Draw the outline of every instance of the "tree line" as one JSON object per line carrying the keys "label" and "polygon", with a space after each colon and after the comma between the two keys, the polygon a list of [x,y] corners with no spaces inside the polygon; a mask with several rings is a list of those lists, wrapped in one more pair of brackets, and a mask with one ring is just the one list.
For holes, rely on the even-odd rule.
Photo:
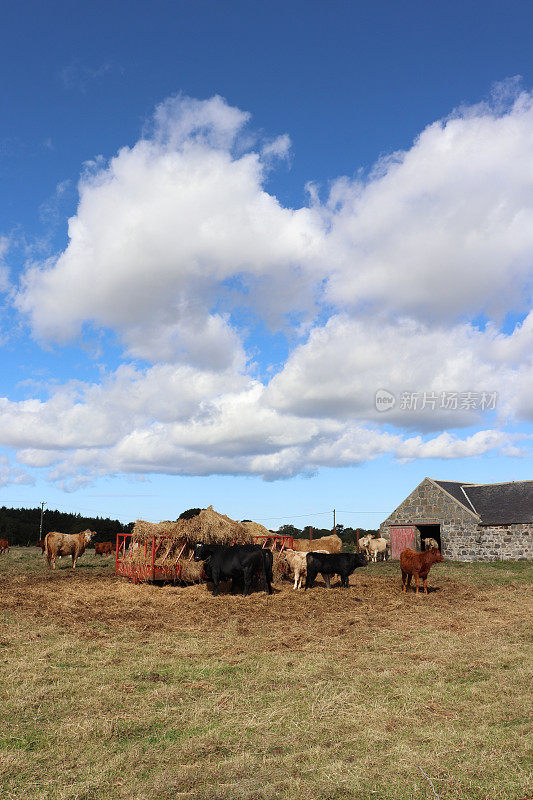
{"label": "tree line", "polygon": [[[42,539],[49,531],[59,531],[63,533],[78,533],[88,529],[97,532],[93,541],[115,541],[116,533],[130,533],[135,523],[122,524],[120,521],[102,517],[89,517],[76,513],[68,513],[46,508],[43,515],[43,524]],[[0,509],[0,538],[7,538],[12,546],[34,545],[38,541],[41,515],[41,508],[9,508],[3,505]],[[356,533],[361,537],[367,534],[378,535],[378,530],[347,527],[338,523],[336,530],[344,545],[343,549],[353,549],[356,543]],[[291,524],[284,524],[275,533],[292,536],[296,538],[309,538],[310,527],[298,528]],[[333,531],[329,529],[321,529],[312,527],[313,538],[330,535]],[[180,516],[186,518],[198,513],[201,509],[189,509]]]}
{"label": "tree line", "polygon": [[[43,516],[43,524],[42,539],[49,531],[59,531],[63,533],[78,533],[88,529],[97,532],[93,541],[115,541],[116,534],[130,532],[134,523],[123,524],[119,521],[101,517],[87,517],[80,514],[68,513],[50,509],[45,509]],[[41,508],[9,508],[3,505],[0,509],[0,538],[7,538],[12,546],[20,546],[33,545],[39,540],[39,530],[41,515]]]}

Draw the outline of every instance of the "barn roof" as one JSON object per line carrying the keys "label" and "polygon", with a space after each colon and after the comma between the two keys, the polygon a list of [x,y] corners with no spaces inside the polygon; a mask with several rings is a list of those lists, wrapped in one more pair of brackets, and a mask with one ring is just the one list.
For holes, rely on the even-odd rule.
{"label": "barn roof", "polygon": [[462,488],[471,485],[466,483],[449,481],[434,480],[432,481],[449,494],[462,505],[470,511],[474,510],[471,505]]}
{"label": "barn roof", "polygon": [[480,518],[480,523],[485,525],[496,524],[533,523],[533,481],[521,481],[492,484],[476,484],[435,480],[434,482],[470,511],[474,510]]}

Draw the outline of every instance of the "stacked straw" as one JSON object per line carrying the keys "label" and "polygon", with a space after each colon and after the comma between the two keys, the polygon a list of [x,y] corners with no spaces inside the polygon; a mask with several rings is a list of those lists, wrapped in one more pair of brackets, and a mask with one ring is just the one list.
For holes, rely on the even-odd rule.
{"label": "stacked straw", "polygon": [[156,536],[156,564],[180,563],[182,567],[181,579],[189,584],[204,579],[202,564],[192,561],[193,547],[199,542],[230,545],[234,543],[251,543],[254,535],[269,535],[269,531],[257,523],[250,522],[240,523],[214,510],[211,505],[198,514],[188,519],[179,519],[175,522],[169,521],[154,523],[138,520],[133,527],[131,545],[129,556],[133,561],[140,562],[145,560],[145,542],[150,549],[153,536]]}

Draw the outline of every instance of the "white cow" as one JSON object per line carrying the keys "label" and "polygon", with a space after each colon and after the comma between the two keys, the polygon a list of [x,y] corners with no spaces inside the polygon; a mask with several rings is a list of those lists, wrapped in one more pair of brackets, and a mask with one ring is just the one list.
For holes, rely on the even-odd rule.
{"label": "white cow", "polygon": [[363,548],[367,555],[372,561],[377,562],[378,553],[382,553],[385,558],[386,557],[388,548],[391,546],[388,540],[382,537],[374,538],[369,534],[367,535],[359,539],[359,545]]}
{"label": "white cow", "polygon": [[[307,552],[302,552],[289,549],[285,549],[283,553],[290,568],[294,573],[294,590],[302,588],[303,581],[306,575],[307,561]],[[327,553],[330,551],[324,550],[315,550],[310,552]]]}

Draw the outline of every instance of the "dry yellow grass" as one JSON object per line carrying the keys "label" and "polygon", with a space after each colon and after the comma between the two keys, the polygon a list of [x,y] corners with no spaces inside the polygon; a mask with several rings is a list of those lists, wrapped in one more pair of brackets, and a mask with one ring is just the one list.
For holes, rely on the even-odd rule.
{"label": "dry yellow grass", "polygon": [[136,585],[113,577],[113,565],[84,554],[75,572],[62,563],[55,573],[48,572],[40,555],[16,549],[0,561],[2,580],[2,628],[0,632],[0,800],[96,800],[164,800],[178,797],[199,800],[293,800],[429,800],[515,800],[530,795],[527,748],[531,717],[529,626],[531,567],[524,564],[436,565],[430,574],[429,596],[401,595],[398,564],[374,564],[353,574],[350,591],[318,585],[306,593],[292,591],[290,582],[277,582],[273,597],[259,592],[245,599],[227,594],[213,599],[204,584],[187,587]]}

